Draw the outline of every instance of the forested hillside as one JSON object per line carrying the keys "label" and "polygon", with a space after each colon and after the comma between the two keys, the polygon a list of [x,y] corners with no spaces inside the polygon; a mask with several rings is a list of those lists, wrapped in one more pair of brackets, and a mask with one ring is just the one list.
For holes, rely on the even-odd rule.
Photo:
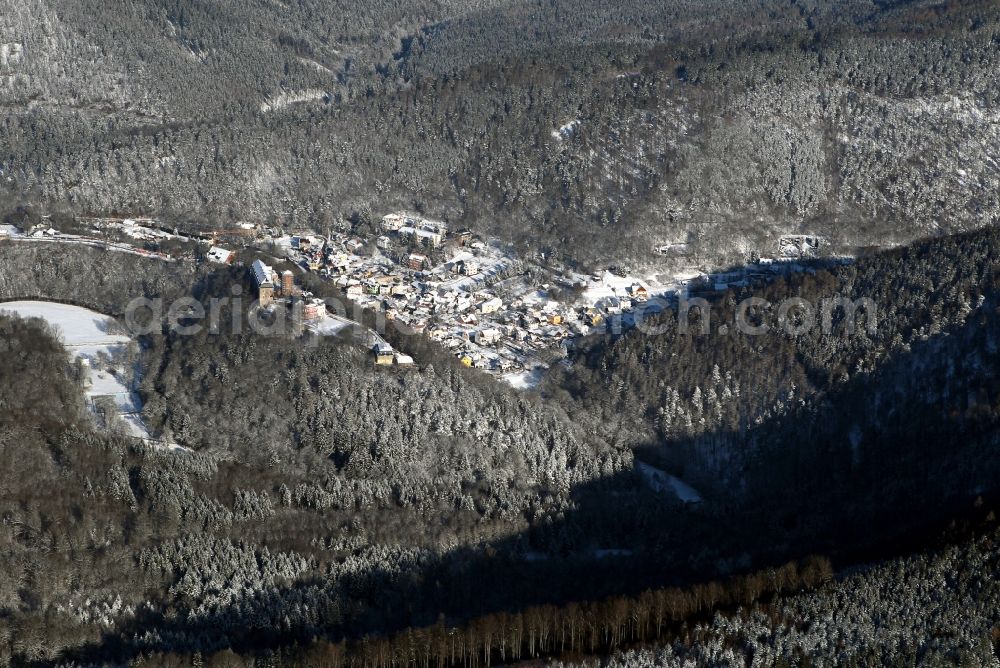
{"label": "forested hillside", "polygon": [[[868,296],[878,307],[878,327],[871,332],[861,318],[852,335],[839,315],[829,335],[681,335],[663,315],[664,333],[592,341],[536,395],[517,393],[456,364],[427,364],[408,373],[371,370],[371,362],[350,342],[227,332],[183,336],[166,328],[141,337],[142,396],[149,426],[189,449],[171,452],[96,431],[80,405],[74,369],[43,332],[12,320],[4,325],[12,356],[33,349],[27,363],[4,364],[1,441],[20,461],[1,490],[6,520],[2,656],[13,663],[49,662],[61,657],[95,662],[226,650],[265,658],[294,641],[357,639],[540,606],[569,604],[775,567],[817,552],[840,564],[897,549],[996,491],[998,286],[991,258],[997,257],[999,234],[993,229],[927,242],[771,285],[755,294],[776,302],[785,297]],[[6,243],[4,295],[59,298],[117,313],[133,296],[226,295],[246,276],[238,267],[200,270],[96,249],[50,246],[33,249]],[[680,476],[700,491],[702,502],[688,505],[650,478],[650,464]],[[721,323],[729,317],[739,294],[728,294],[712,310]],[[722,599],[707,593],[694,609],[701,616]],[[38,495],[48,479],[59,480],[58,493]]]}
{"label": "forested hillside", "polygon": [[[742,289],[728,292],[712,303],[710,334],[703,334],[698,308],[693,310],[688,331],[680,331],[676,314],[668,311],[657,324],[663,331],[656,335],[640,332],[593,340],[550,377],[547,391],[629,434],[639,459],[675,472],[710,497],[725,498],[725,511],[756,518],[744,539],[752,541],[762,522],[782,538],[768,549],[826,535],[830,540],[819,550],[837,550],[848,534],[861,541],[873,540],[872,526],[899,525],[899,503],[937,513],[936,504],[957,502],[996,485],[997,373],[999,284],[994,259],[1000,249],[1000,236],[992,229],[909,246],[834,268],[780,280],[760,290]],[[812,325],[792,335],[779,326],[777,304],[797,298],[813,308]],[[750,322],[772,327],[767,335],[742,334],[735,325],[739,303],[751,295],[774,305],[749,311]],[[832,310],[829,330],[821,326],[824,299],[871,300],[856,312],[853,327],[842,306]]]}
{"label": "forested hillside", "polygon": [[676,667],[698,665],[740,668],[749,664],[781,666],[814,665],[939,665],[988,666],[996,664],[1000,629],[997,536],[995,529],[984,536],[937,551],[860,569],[815,592],[783,597],[764,605],[745,606],[738,614],[718,614],[713,620],[690,626],[667,646],[621,652],[604,661],[556,662],[556,666],[603,666],[610,668]]}
{"label": "forested hillside", "polygon": [[[354,668],[453,668],[529,659],[612,665],[779,665],[908,663],[995,665],[998,639],[995,506],[1000,495],[1000,162],[1000,5],[989,0],[665,0],[381,0],[363,6],[341,0],[131,0],[0,0],[0,221],[30,228],[51,213],[57,227],[74,214],[152,215],[178,228],[231,228],[244,221],[322,232],[352,228],[367,241],[383,213],[413,211],[513,243],[539,276],[652,264],[655,246],[671,245],[680,257],[657,257],[657,270],[755,266],[711,294],[686,323],[672,304],[636,328],[576,338],[533,390],[517,390],[457,361],[452,350],[424,335],[385,334],[417,363],[378,368],[358,341],[293,328],[270,336],[243,325],[255,286],[246,265],[277,247],[240,247],[232,264],[211,263],[193,243],[169,262],[138,255],[141,246],[104,250],[71,236],[0,239],[0,300],[50,299],[92,308],[121,321],[134,298],[229,300],[218,320],[241,325],[189,334],[161,322],[136,335],[135,388],[148,441],[103,429],[85,402],[86,371],[43,322],[0,318],[0,665],[342,665]],[[822,236],[822,251],[853,257],[769,264],[787,232]],[[298,277],[319,298],[343,294],[316,271]],[[746,298],[759,300],[746,314],[762,334],[737,326]],[[973,531],[952,531],[971,515],[984,522]]]}
{"label": "forested hillside", "polygon": [[[527,565],[528,542],[517,537],[570,509],[573,490],[630,473],[631,451],[606,444],[585,421],[573,420],[561,409],[451,366],[403,374],[373,374],[370,360],[351,343],[230,333],[186,337],[165,329],[142,338],[142,393],[149,426],[189,450],[164,450],[122,437],[96,433],[83,409],[74,369],[59,345],[35,326],[4,320],[6,361],[0,385],[0,440],[21,463],[2,487],[7,541],[2,656],[6,663],[46,662],[60,655],[102,663],[146,653],[264,646],[323,634],[357,636],[434,621],[439,613],[460,617],[548,597],[541,585],[565,568],[558,562]],[[4,296],[50,297],[122,313],[131,297],[189,294],[205,299],[243,279],[245,271],[222,269],[207,275],[126,254],[59,246],[29,248],[2,245],[5,270]],[[516,585],[484,592],[479,583],[497,582],[522,569],[523,577]],[[57,495],[38,495],[48,476],[62,479]],[[43,548],[52,557],[33,561],[29,555]]]}
{"label": "forested hillside", "polygon": [[404,206],[538,248],[584,259],[643,261],[658,244],[686,242],[693,259],[717,262],[741,258],[750,250],[773,254],[780,232],[823,234],[834,249],[899,243],[930,234],[973,228],[997,220],[1000,168],[992,151],[997,138],[998,9],[986,0],[962,3],[777,0],[644,3],[570,2],[385,2],[364,8],[302,1],[287,9],[268,2],[137,2],[113,11],[101,3],[58,0],[6,1],[0,12],[0,104],[9,111],[0,129],[0,165],[7,187],[50,208],[92,212],[152,213],[183,223],[229,227],[233,218],[324,228],[364,221]]}

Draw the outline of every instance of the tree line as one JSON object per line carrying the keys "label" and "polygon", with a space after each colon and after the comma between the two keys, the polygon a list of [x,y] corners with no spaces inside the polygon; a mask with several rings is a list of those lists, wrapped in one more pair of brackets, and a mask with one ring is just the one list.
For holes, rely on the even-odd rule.
{"label": "tree line", "polygon": [[[720,610],[730,610],[817,587],[831,580],[834,571],[828,559],[812,556],[771,569],[697,585],[648,590],[635,597],[620,596],[597,601],[574,603],[564,606],[545,605],[480,617],[454,627],[442,621],[432,626],[408,629],[389,636],[375,635],[353,640],[316,639],[300,647],[285,648],[263,660],[291,666],[324,666],[338,668],[487,668],[491,665],[559,656],[605,655],[627,646],[690,636],[694,624]],[[206,666],[257,665],[250,651],[243,657],[229,650],[203,658]],[[149,657],[166,665],[187,665],[193,656],[162,654]]]}

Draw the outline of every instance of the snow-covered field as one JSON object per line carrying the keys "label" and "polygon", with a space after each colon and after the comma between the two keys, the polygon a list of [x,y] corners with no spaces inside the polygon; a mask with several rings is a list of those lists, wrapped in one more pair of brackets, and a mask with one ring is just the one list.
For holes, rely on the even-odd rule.
{"label": "snow-covered field", "polygon": [[571,138],[576,132],[581,123],[580,119],[576,119],[564,124],[555,130],[552,131],[552,136],[556,139],[562,140]]}
{"label": "snow-covered field", "polygon": [[127,345],[130,340],[129,336],[109,334],[107,329],[112,318],[84,308],[57,303],[36,301],[19,301],[0,304],[0,310],[14,313],[25,318],[41,318],[58,329],[64,344],[69,348],[95,349],[110,345]]}
{"label": "snow-covered field", "polygon": [[125,374],[115,363],[127,349],[131,341],[128,335],[109,333],[113,319],[108,316],[77,306],[41,301],[19,301],[0,304],[0,312],[12,313],[24,318],[40,318],[55,327],[63,344],[73,356],[81,360],[89,369],[89,381],[86,387],[86,396],[91,402],[101,397],[110,397],[117,407],[130,434],[136,437],[149,440],[150,435],[140,419],[141,403],[124,378]]}
{"label": "snow-covered field", "polygon": [[261,103],[260,110],[265,113],[275,110],[284,108],[298,103],[321,100],[325,98],[327,94],[323,89],[306,89],[299,91],[290,91],[281,93]]}

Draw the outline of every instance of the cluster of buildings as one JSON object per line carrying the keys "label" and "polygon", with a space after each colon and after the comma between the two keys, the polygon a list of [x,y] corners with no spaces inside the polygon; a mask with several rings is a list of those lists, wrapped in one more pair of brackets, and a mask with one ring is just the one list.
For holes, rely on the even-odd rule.
{"label": "cluster of buildings", "polygon": [[[450,350],[465,365],[498,374],[510,374],[544,368],[563,356],[576,337],[607,329],[627,328],[635,323],[637,311],[658,309],[660,302],[648,303],[654,297],[706,295],[770,280],[777,275],[809,270],[801,261],[817,256],[826,241],[814,235],[785,235],[779,239],[777,261],[754,256],[744,268],[726,273],[678,275],[661,286],[654,278],[655,291],[644,281],[629,277],[629,269],[617,266],[592,276],[554,270],[539,272],[556,285],[533,283],[522,262],[510,252],[463,229],[451,231],[446,224],[405,213],[385,215],[377,236],[369,241],[347,234],[326,238],[314,235],[280,236],[281,232],[247,224],[217,233],[244,239],[251,236],[276,243],[299,266],[335,283],[350,301],[385,314],[386,319],[406,331],[425,335]],[[325,303],[297,287],[292,271],[277,272],[261,259],[249,267],[261,308],[289,308],[316,331],[357,324],[328,313]],[[213,263],[231,264],[236,253],[217,245],[216,235],[180,234],[148,219],[79,219],[102,236],[112,234],[136,241],[179,240],[210,246],[204,258]],[[414,360],[395,350],[375,332],[369,332],[368,345],[378,366],[411,366]],[[687,244],[671,243],[654,248],[661,255],[685,255]],[[44,238],[59,235],[54,229],[39,229],[26,236]],[[0,228],[0,237],[18,234],[15,228]],[[99,240],[74,236],[81,244]],[[568,299],[552,299],[559,293],[573,295]]]}
{"label": "cluster of buildings", "polygon": [[[489,244],[464,229],[451,234],[445,224],[406,214],[386,215],[374,245],[349,235],[326,238],[304,235],[279,239],[291,260],[335,283],[350,302],[384,313],[389,324],[409,332],[426,335],[450,351],[467,366],[498,374],[514,374],[548,366],[561,357],[576,338],[595,332],[634,326],[638,311],[657,312],[661,303],[648,301],[654,297],[691,296],[747,285],[796,268],[790,263],[762,259],[738,272],[680,276],[667,287],[659,286],[655,293],[648,283],[628,276],[626,269],[616,268],[590,276],[569,273],[559,278],[563,292],[572,287],[573,301],[551,299],[556,292],[549,284],[532,285],[519,260],[495,244]],[[280,300],[305,299],[304,319],[326,316],[325,305],[297,292],[291,271],[279,275],[259,260],[252,267],[262,307]],[[413,359],[395,350],[374,332],[369,346],[377,366],[410,366]],[[799,248],[813,246],[813,238],[796,239]]]}
{"label": "cluster of buildings", "polygon": [[[347,236],[322,240],[308,237],[295,237],[283,243],[292,260],[336,283],[349,300],[361,306],[384,312],[389,324],[410,332],[424,334],[449,349],[467,366],[503,374],[533,369],[561,358],[572,340],[604,326],[609,319],[628,311],[649,297],[649,287],[638,282],[606,289],[590,304],[568,304],[548,298],[550,285],[533,285],[525,279],[521,262],[509,254],[462,229],[451,234],[445,224],[405,214],[386,215],[374,249],[357,238]],[[386,344],[384,351],[373,349],[378,364],[399,364],[398,357]],[[591,279],[600,283],[603,276]]]}
{"label": "cluster of buildings", "polygon": [[304,292],[295,284],[293,271],[285,270],[279,275],[274,269],[259,259],[251,265],[250,272],[258,291],[257,298],[261,308],[270,308],[277,304],[292,308],[301,305],[301,316],[304,321],[312,321],[317,320],[326,315],[326,305],[321,299],[313,298],[312,293]]}

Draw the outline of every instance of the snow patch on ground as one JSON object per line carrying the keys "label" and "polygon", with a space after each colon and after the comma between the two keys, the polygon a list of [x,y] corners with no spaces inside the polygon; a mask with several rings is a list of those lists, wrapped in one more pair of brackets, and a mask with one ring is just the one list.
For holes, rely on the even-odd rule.
{"label": "snow patch on ground", "polygon": [[661,470],[641,462],[637,462],[638,469],[648,484],[654,491],[672,493],[681,501],[685,503],[699,503],[703,500],[701,496],[696,490],[679,479]]}
{"label": "snow patch on ground", "polygon": [[522,372],[503,375],[502,379],[515,389],[522,390],[529,390],[537,388],[544,376],[545,372],[545,367],[537,367]]}
{"label": "snow patch on ground", "polygon": [[554,138],[561,140],[571,138],[576,132],[581,122],[578,118],[563,125],[562,125],[551,133]]}
{"label": "snow patch on ground", "polygon": [[[586,276],[581,279],[588,282],[588,286],[580,296],[578,303],[587,306],[595,304],[604,299],[612,297],[627,297],[632,286],[639,285],[646,289],[650,296],[667,293],[668,288],[659,283],[656,277],[641,278],[632,276],[622,277],[605,270],[599,281],[588,280]],[[673,291],[672,285],[668,290]]]}
{"label": "snow patch on ground", "polygon": [[20,301],[0,304],[0,310],[13,313],[25,318],[40,318],[52,325],[58,330],[63,343],[68,347],[79,347],[93,351],[109,345],[126,345],[131,341],[129,336],[108,334],[110,317],[79,307],[57,303],[34,301]]}
{"label": "snow patch on ground", "polygon": [[20,61],[23,53],[23,46],[19,43],[5,43],[0,45],[0,67],[6,68],[11,67]]}
{"label": "snow patch on ground", "polygon": [[314,60],[300,57],[298,60],[305,65],[310,67],[321,73],[336,77],[336,73],[327,67]]}
{"label": "snow patch on ground", "polygon": [[267,112],[287,107],[296,104],[305,102],[321,100],[325,98],[327,94],[325,91],[318,89],[305,89],[307,90],[285,92],[267,100],[260,105],[261,112]]}
{"label": "snow patch on ground", "polygon": [[314,333],[321,336],[334,336],[353,325],[351,321],[337,317],[326,316],[308,325],[308,329]]}

